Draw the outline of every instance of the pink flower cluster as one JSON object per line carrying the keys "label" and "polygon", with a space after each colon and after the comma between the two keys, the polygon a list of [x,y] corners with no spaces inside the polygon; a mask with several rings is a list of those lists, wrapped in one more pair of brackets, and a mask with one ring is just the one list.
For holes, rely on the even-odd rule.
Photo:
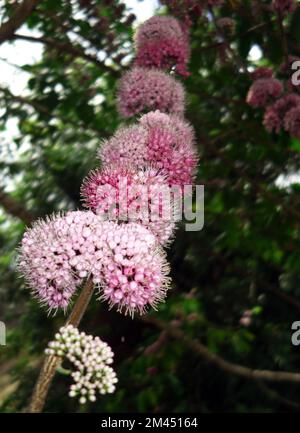
{"label": "pink flower cluster", "polygon": [[29,230],[24,235],[20,249],[19,266],[21,271],[37,297],[51,309],[66,308],[76,289],[87,276],[91,276],[94,283],[99,285],[101,297],[108,300],[111,305],[116,305],[119,311],[124,311],[132,314],[137,310],[143,313],[148,305],[154,306],[165,296],[169,281],[167,277],[168,267],[163,250],[158,246],[155,236],[141,225],[132,223],[120,225],[112,221],[103,221],[91,211],[74,211],[63,215],[59,215],[45,221],[39,221]]}
{"label": "pink flower cluster", "polygon": [[183,87],[180,82],[176,80],[171,76],[162,71],[136,67],[124,74],[120,82],[117,101],[119,113],[124,117],[130,117],[140,113],[158,109],[163,112],[176,114],[182,116],[184,111],[185,103],[185,96]]}
{"label": "pink flower cluster", "polygon": [[[92,264],[89,255],[86,253],[91,250],[90,234],[97,221],[97,217],[91,212],[78,212],[69,212],[64,216],[57,216],[46,220],[37,221],[32,228],[26,231],[23,237],[20,249],[19,262],[19,269],[24,276],[27,282],[41,302],[48,305],[50,309],[67,307],[73,294],[82,281],[88,274]],[[77,264],[75,267],[75,260]]]}
{"label": "pink flower cluster", "polygon": [[272,69],[268,67],[257,67],[251,74],[251,76],[253,80],[256,80],[264,78],[269,78],[273,77],[274,74]]}
{"label": "pink flower cluster", "polygon": [[197,11],[202,12],[203,7],[204,8],[218,6],[222,5],[224,2],[224,0],[162,0],[161,3],[166,5],[172,10],[177,10],[180,8],[186,12],[190,11],[194,12]]}
{"label": "pink flower cluster", "polygon": [[250,88],[247,97],[247,101],[249,105],[256,108],[261,107],[265,107],[269,103],[276,99],[281,95],[283,91],[283,87],[281,82],[275,78],[269,77],[271,78],[260,78],[254,81],[254,82]]}
{"label": "pink flower cluster", "polygon": [[293,12],[296,8],[297,6],[297,2],[294,0],[273,0],[272,6],[274,11],[279,13],[283,16]]}
{"label": "pink flower cluster", "polygon": [[[184,185],[192,183],[197,165],[197,154],[194,142],[194,132],[189,123],[183,120],[184,106],[184,91],[182,85],[164,72],[152,68],[173,69],[185,75],[189,53],[188,38],[177,20],[171,17],[153,17],[140,27],[136,36],[137,57],[136,66],[122,78],[119,88],[118,105],[120,113],[126,117],[150,110],[148,114],[142,115],[137,124],[119,128],[113,137],[104,142],[99,152],[104,167],[90,173],[82,185],[82,197],[88,210],[71,212],[35,223],[25,234],[20,249],[19,267],[37,297],[51,308],[66,308],[78,286],[88,277],[99,287],[100,297],[118,310],[133,315],[135,311],[143,314],[149,306],[154,307],[164,298],[170,282],[167,276],[169,269],[162,246],[167,246],[175,229],[175,215],[178,196],[182,197]],[[179,190],[171,192],[169,187],[177,184]]]}
{"label": "pink flower cluster", "polygon": [[164,175],[166,175],[169,185],[177,185],[181,187],[187,184],[191,184],[193,181],[197,164],[197,152],[194,143],[194,135],[193,130],[189,123],[175,116],[155,111],[157,112],[151,112],[141,117],[138,125],[120,128],[112,138],[104,141],[99,151],[99,156],[104,164],[115,164],[119,162],[126,165],[131,164],[137,167],[143,167],[148,165],[161,170]]}
{"label": "pink flower cluster", "polygon": [[265,108],[263,123],[267,131],[279,134],[283,129],[295,137],[300,138],[300,96],[296,93],[292,92],[283,94],[283,85],[274,76],[272,69],[267,67],[259,67],[252,74],[252,78],[255,80],[248,93],[247,98],[247,102],[254,107],[261,107]]}
{"label": "pink flower cluster", "polygon": [[86,207],[92,210],[98,215],[104,216],[108,219],[130,222],[138,222],[150,230],[156,237],[159,243],[165,246],[170,240],[175,228],[174,215],[175,210],[168,186],[166,181],[166,177],[159,173],[157,169],[148,168],[144,170],[136,170],[135,168],[117,165],[113,166],[108,166],[102,169],[93,171],[85,180],[82,186],[82,194]]}
{"label": "pink flower cluster", "polygon": [[[294,93],[290,93],[285,95],[279,99],[273,104],[267,107],[265,112],[264,119],[263,123],[268,132],[274,132],[278,134],[281,130],[283,128],[292,133],[292,130],[296,129],[293,123],[293,116],[289,115],[291,110],[300,107],[300,96]],[[300,132],[300,128],[296,135],[297,136]]]}
{"label": "pink flower cluster", "polygon": [[203,3],[198,0],[161,0],[162,4],[166,5],[173,15],[184,19],[184,21],[189,27],[191,24],[190,15],[193,14],[193,16],[197,18],[202,15],[203,11]]}
{"label": "pink flower cluster", "polygon": [[172,17],[162,16],[154,16],[142,24],[138,29],[135,36],[136,48],[136,55],[135,64],[142,67],[163,69],[169,71],[173,69],[179,74],[184,76],[188,75],[186,68],[189,58],[190,52],[187,34],[176,19]]}
{"label": "pink flower cluster", "polygon": [[159,246],[153,234],[141,225],[133,223],[118,225],[112,222],[104,222],[104,254],[102,254],[102,270],[98,277],[95,277],[95,282],[101,284],[101,298],[108,301],[111,306],[116,306],[119,311],[123,311],[132,315],[136,311],[144,313],[148,305],[156,309],[156,305],[164,299],[170,281],[166,275],[169,271],[169,267],[165,258],[165,254]]}
{"label": "pink flower cluster", "polygon": [[300,139],[300,104],[298,105],[287,112],[284,119],[284,126],[287,131],[293,136],[299,139]]}

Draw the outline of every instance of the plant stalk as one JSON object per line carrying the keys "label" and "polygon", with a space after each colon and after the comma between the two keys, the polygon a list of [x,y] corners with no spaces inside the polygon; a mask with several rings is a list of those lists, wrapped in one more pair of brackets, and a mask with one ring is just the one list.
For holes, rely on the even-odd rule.
{"label": "plant stalk", "polygon": [[[48,393],[56,372],[62,361],[62,358],[54,355],[47,355],[44,360],[33,392],[28,412],[39,413],[43,411],[43,410]],[[77,328],[86,310],[92,296],[94,290],[94,286],[90,277],[85,284],[66,322],[66,325],[70,324]]]}

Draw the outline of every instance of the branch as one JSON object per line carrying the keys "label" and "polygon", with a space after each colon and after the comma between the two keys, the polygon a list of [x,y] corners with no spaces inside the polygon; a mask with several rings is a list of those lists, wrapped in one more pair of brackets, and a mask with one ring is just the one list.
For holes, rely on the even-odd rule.
{"label": "branch", "polygon": [[289,52],[288,43],[283,23],[283,16],[281,12],[279,11],[277,15],[277,20],[280,32],[280,36],[281,38],[283,51],[284,57],[286,64],[288,64],[289,58]]}
{"label": "branch", "polygon": [[[49,355],[45,357],[34,389],[29,408],[29,412],[35,412],[37,413],[42,412],[48,393],[56,372],[62,362],[61,358],[53,355]],[[71,324],[77,328],[86,310],[92,296],[94,289],[93,281],[89,278],[86,283],[69,317],[66,322],[66,325]]]}
{"label": "branch", "polygon": [[110,73],[112,75],[116,78],[120,75],[118,71],[108,66],[103,62],[96,57],[90,54],[86,53],[83,49],[76,47],[70,43],[66,43],[45,37],[34,37],[20,34],[16,34],[12,37],[15,39],[19,39],[24,40],[35,43],[39,43],[47,45],[52,47],[58,51],[71,54],[75,57],[80,57],[102,68],[106,72]]}
{"label": "branch", "polygon": [[29,225],[33,222],[34,218],[32,214],[24,207],[22,203],[19,202],[8,194],[6,193],[2,187],[0,187],[0,205],[4,208],[6,212],[18,218],[23,221],[24,221],[25,224]]}
{"label": "branch", "polygon": [[213,22],[217,32],[218,36],[220,36],[224,45],[231,54],[233,59],[234,60],[235,60],[240,68],[245,74],[249,75],[247,64],[231,46],[230,43],[225,36],[223,31],[218,24],[217,20],[216,18],[212,7],[210,7],[209,10],[211,14]]}
{"label": "branch", "polygon": [[291,295],[273,287],[271,285],[265,284],[266,289],[267,291],[272,293],[277,297],[283,301],[287,304],[293,307],[297,310],[300,311],[300,302],[298,299]]}
{"label": "branch", "polygon": [[25,0],[18,6],[17,6],[13,14],[0,28],[0,45],[7,40],[11,40],[14,36],[15,31],[25,22],[32,12],[34,8],[41,0]]}
{"label": "branch", "polygon": [[31,98],[23,97],[19,95],[14,94],[7,88],[0,87],[0,91],[9,98],[19,103],[24,104],[33,108],[39,113],[43,114],[51,118],[51,117],[56,118],[62,121],[65,125],[68,123],[77,127],[79,127],[86,131],[88,129],[98,134],[101,133],[101,136],[104,138],[108,136],[108,134],[105,130],[97,128],[93,126],[83,124],[82,122],[73,120],[69,118],[63,116],[59,113],[57,114],[53,113],[44,105],[38,102]]}
{"label": "branch", "polygon": [[151,324],[162,330],[166,331],[169,335],[169,336],[182,342],[186,347],[190,349],[200,357],[217,367],[217,368],[230,374],[254,380],[260,380],[274,382],[285,382],[300,383],[300,373],[252,369],[236,364],[232,363],[213,353],[199,341],[192,338],[187,335],[181,330],[158,319],[150,316],[140,318],[143,322]]}
{"label": "branch", "polygon": [[282,396],[276,391],[270,388],[264,383],[260,381],[258,383],[259,388],[262,390],[263,394],[264,393],[271,399],[276,402],[288,408],[298,412],[300,408],[300,404],[291,400],[288,399]]}

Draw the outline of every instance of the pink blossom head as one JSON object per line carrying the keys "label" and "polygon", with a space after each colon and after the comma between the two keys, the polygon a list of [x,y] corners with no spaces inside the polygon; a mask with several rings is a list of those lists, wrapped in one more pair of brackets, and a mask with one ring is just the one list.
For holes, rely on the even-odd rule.
{"label": "pink blossom head", "polygon": [[195,135],[193,127],[186,121],[173,115],[168,115],[158,110],[147,113],[140,118],[139,122],[142,126],[148,130],[151,129],[158,129],[163,128],[168,129],[172,129],[177,136],[180,143],[186,143],[190,144],[195,142]]}
{"label": "pink blossom head", "polygon": [[204,2],[205,2],[207,6],[211,6],[211,7],[215,6],[219,6],[223,4],[224,2],[224,0],[206,0],[206,1],[204,0]]}
{"label": "pink blossom head", "polygon": [[279,13],[283,16],[293,12],[296,9],[297,5],[296,1],[294,0],[273,0],[272,7],[275,12]]}
{"label": "pink blossom head", "polygon": [[135,36],[136,48],[137,52],[135,62],[137,66],[162,69],[169,71],[174,68],[176,72],[182,75],[188,75],[186,68],[190,54],[189,44],[186,32],[185,33],[176,18],[165,16],[154,16],[146,21],[139,27]]}
{"label": "pink blossom head", "polygon": [[300,139],[300,105],[296,107],[289,110],[285,117],[284,122],[284,126],[287,131],[293,136],[299,139]]}
{"label": "pink blossom head", "polygon": [[198,18],[202,15],[203,11],[204,4],[201,3],[197,0],[161,0],[161,3],[167,6],[174,16],[183,19],[183,23],[185,27],[190,27],[192,23],[190,17]]}
{"label": "pink blossom head", "polygon": [[98,155],[103,165],[119,164],[119,162],[129,165],[131,164],[137,167],[144,167],[147,159],[147,150],[146,146],[147,138],[147,130],[139,125],[134,124],[127,127],[121,126],[110,139],[104,140],[99,150]]}
{"label": "pink blossom head", "polygon": [[115,222],[103,221],[91,211],[74,211],[62,216],[59,215],[45,221],[36,222],[24,235],[20,249],[19,268],[35,294],[41,302],[48,305],[50,309],[66,308],[74,292],[87,276],[91,276],[94,283],[102,287],[102,298],[108,299],[111,305],[118,305],[118,310],[132,313],[135,311],[144,312],[147,306],[155,306],[158,301],[164,298],[169,283],[168,272],[168,266],[162,249],[158,245],[156,237],[147,229],[139,224],[132,223],[119,225]]}
{"label": "pink blossom head", "polygon": [[[102,159],[104,163],[113,163],[132,164],[136,167],[141,168],[149,165],[154,168],[161,170],[167,177],[169,185],[177,185],[181,187],[192,183],[195,175],[198,160],[196,148],[194,144],[194,133],[192,128],[189,123],[176,116],[155,111],[142,116],[137,126],[127,128],[123,128],[111,139],[104,142],[100,150],[99,155]],[[136,152],[137,146],[141,152]]]}
{"label": "pink blossom head", "polygon": [[[43,304],[47,304],[50,309],[65,308],[67,307],[74,292],[88,274],[91,263],[86,251],[94,250],[89,237],[92,228],[97,222],[97,217],[91,212],[77,212],[70,212],[63,216],[59,215],[34,223],[33,227],[25,232],[21,244],[19,258],[19,270],[23,274],[28,285],[32,288],[35,295]],[[71,262],[76,256],[76,264]]]}
{"label": "pink blossom head", "polygon": [[117,100],[119,113],[124,117],[129,117],[149,111],[158,109],[163,112],[176,114],[182,116],[184,112],[185,104],[185,96],[183,87],[180,82],[171,76],[159,70],[135,67],[124,75],[120,81]]}
{"label": "pink blossom head", "polygon": [[255,108],[260,107],[264,107],[273,100],[277,98],[281,95],[283,91],[283,87],[281,82],[274,78],[262,78],[255,81],[250,88],[247,96],[247,100],[248,104]]}
{"label": "pink blossom head", "polygon": [[117,165],[115,166],[107,166],[100,170],[96,170],[89,175],[84,181],[81,192],[86,206],[98,215],[110,220],[114,220],[126,222],[138,222],[150,230],[156,237],[160,244],[166,246],[170,240],[175,228],[174,202],[165,176],[159,173],[158,169],[147,168],[143,170],[138,170],[135,168]]}
{"label": "pink blossom head", "polygon": [[196,167],[198,162],[197,153],[194,143],[194,132],[191,126],[185,121],[173,116],[167,116],[163,113],[156,111],[143,116],[139,122],[148,130],[147,153],[148,160],[157,167],[167,173],[169,184],[182,186],[192,184],[195,176]]}
{"label": "pink blossom head", "polygon": [[136,312],[142,314],[150,307],[156,308],[156,305],[165,298],[170,281],[167,276],[169,269],[163,250],[157,246],[157,242],[155,236],[148,230],[140,224],[133,223],[117,225],[116,222],[103,222],[104,243],[101,249],[103,253],[101,260],[102,265],[98,274],[94,272],[94,281],[100,285],[100,299],[108,301],[111,307],[116,307],[119,311],[132,315]]}
{"label": "pink blossom head", "polygon": [[265,127],[266,130],[270,133],[274,131],[275,133],[279,134],[282,124],[282,120],[279,116],[277,111],[274,107],[274,105],[272,105],[268,107],[267,108],[264,115],[263,123]]}
{"label": "pink blossom head", "polygon": [[272,69],[268,67],[257,67],[251,74],[251,76],[253,80],[257,80],[263,78],[269,78],[273,77],[274,74]]}
{"label": "pink blossom head", "polygon": [[284,120],[286,115],[291,109],[295,107],[300,106],[300,96],[294,93],[292,93],[284,96],[279,99],[273,104],[267,108],[264,117],[264,125],[268,132],[272,132],[279,133],[284,124]]}

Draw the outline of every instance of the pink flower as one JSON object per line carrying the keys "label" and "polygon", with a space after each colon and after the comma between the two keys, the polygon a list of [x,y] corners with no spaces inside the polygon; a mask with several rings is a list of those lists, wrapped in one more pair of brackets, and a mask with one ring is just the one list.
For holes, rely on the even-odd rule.
{"label": "pink flower", "polygon": [[41,220],[35,223],[32,228],[26,231],[21,243],[19,261],[19,268],[28,284],[32,288],[34,293],[43,304],[47,304],[50,309],[57,308],[66,308],[77,287],[81,284],[83,278],[87,276],[91,263],[90,258],[84,253],[93,249],[93,245],[88,235],[93,225],[97,222],[97,217],[91,212],[70,212],[63,216],[58,215],[48,219],[45,221]]}
{"label": "pink flower", "polygon": [[271,133],[273,131],[278,134],[279,134],[280,131],[282,126],[282,120],[279,116],[277,111],[274,107],[274,105],[272,105],[268,107],[267,108],[264,115],[263,123],[265,127],[266,130]]}
{"label": "pink flower", "polygon": [[252,321],[251,317],[243,316],[245,317],[240,318],[240,322],[239,320],[240,325],[244,326],[245,327],[249,327],[251,325]]}
{"label": "pink flower", "polygon": [[263,120],[264,125],[268,132],[273,132],[279,133],[284,123],[285,117],[289,110],[295,107],[300,106],[300,96],[294,93],[285,95],[278,100],[272,105],[267,108],[264,117],[264,122]]}
{"label": "pink flower", "polygon": [[274,11],[277,12],[278,12],[282,15],[286,15],[293,12],[296,9],[297,5],[295,0],[273,0],[272,6]]}
{"label": "pink flower", "polygon": [[284,126],[287,131],[293,136],[300,139],[300,106],[297,106],[288,111],[288,112],[285,117],[284,122]]}
{"label": "pink flower", "polygon": [[224,0],[205,0],[207,1],[203,0],[205,1],[203,2],[207,4],[207,6],[219,6],[223,4],[224,2]]}
{"label": "pink flower", "polygon": [[269,78],[273,77],[273,71],[271,68],[267,67],[257,67],[251,74],[251,76],[253,80],[257,80],[263,78]]}
{"label": "pink flower", "polygon": [[175,229],[174,215],[174,205],[165,176],[161,175],[158,170],[149,168],[144,170],[137,171],[136,169],[122,166],[107,166],[103,169],[92,172],[85,180],[82,187],[82,194],[86,207],[94,211],[98,216],[102,215],[111,220],[116,220],[130,222],[138,222],[150,230],[156,237],[160,244],[166,246],[169,241]]}
{"label": "pink flower", "polygon": [[154,68],[170,70],[174,68],[176,72],[182,75],[188,75],[186,68],[189,59],[190,53],[189,45],[187,35],[183,30],[178,21],[174,17],[160,16],[154,16],[143,23],[138,29],[135,37],[137,54],[135,62],[137,66],[146,67],[154,67]]}
{"label": "pink flower", "polygon": [[185,121],[175,116],[155,111],[142,116],[137,126],[120,129],[113,138],[104,142],[99,152],[99,156],[104,164],[131,164],[137,168],[141,168],[149,165],[154,168],[160,169],[167,177],[169,185],[175,185],[182,186],[192,184],[195,174],[198,159],[197,152],[194,142],[194,135],[192,127]]}
{"label": "pink flower", "polygon": [[205,8],[219,6],[223,4],[224,0],[183,0],[161,0],[160,3],[167,5],[169,10],[172,11],[173,15],[184,17],[186,22],[190,25],[191,23],[189,17],[189,15],[194,18],[197,18],[202,15],[203,9]]}
{"label": "pink flower", "polygon": [[193,127],[186,121],[176,116],[166,114],[157,110],[148,113],[142,116],[139,121],[141,125],[148,129],[158,129],[162,128],[170,130],[173,130],[177,137],[179,142],[183,144],[184,143],[191,144],[195,141],[195,136]]}
{"label": "pink flower", "polygon": [[190,27],[191,23],[189,16],[189,14],[197,18],[202,15],[203,9],[204,4],[200,4],[199,0],[161,0],[161,3],[166,5],[173,15],[179,17],[183,17],[186,22]]}
{"label": "pink flower", "polygon": [[183,87],[180,82],[171,76],[161,71],[135,67],[124,75],[120,81],[117,104],[119,113],[124,117],[130,117],[143,112],[158,109],[163,112],[176,114],[182,116],[184,112],[185,104],[185,96]]}
{"label": "pink flower", "polygon": [[129,165],[131,164],[136,167],[141,168],[147,165],[147,145],[146,147],[148,133],[147,129],[141,127],[138,123],[127,127],[121,126],[110,139],[104,140],[99,150],[99,157],[103,165],[118,164],[119,162],[123,164]]}
{"label": "pink flower", "polygon": [[167,277],[168,268],[165,256],[154,235],[148,230],[139,224],[130,223],[119,225],[114,222],[103,221],[92,212],[84,211],[74,211],[62,216],[58,215],[48,220],[35,223],[24,235],[20,249],[19,268],[35,294],[42,303],[46,303],[50,309],[66,308],[76,289],[87,276],[91,276],[94,283],[102,287],[101,291],[103,299],[108,299],[111,305],[117,305],[119,311],[124,310],[132,315],[136,309],[141,313],[149,306],[155,306],[158,301],[164,299],[169,281]]}
{"label": "pink flower", "polygon": [[267,105],[271,100],[278,98],[281,94],[283,90],[283,86],[282,86],[281,82],[274,78],[262,78],[255,81],[250,88],[247,96],[247,100],[248,104],[255,108],[259,107],[263,107]]}
{"label": "pink flower", "polygon": [[167,276],[169,269],[163,250],[159,247],[153,234],[141,225],[133,223],[118,225],[115,222],[103,222],[104,243],[101,249],[103,253],[101,260],[102,265],[97,276],[97,270],[94,271],[94,281],[100,285],[100,299],[107,300],[112,308],[115,306],[118,310],[132,315],[136,312],[143,314],[148,307],[156,308],[156,305],[164,299],[170,282],[170,280]]}

